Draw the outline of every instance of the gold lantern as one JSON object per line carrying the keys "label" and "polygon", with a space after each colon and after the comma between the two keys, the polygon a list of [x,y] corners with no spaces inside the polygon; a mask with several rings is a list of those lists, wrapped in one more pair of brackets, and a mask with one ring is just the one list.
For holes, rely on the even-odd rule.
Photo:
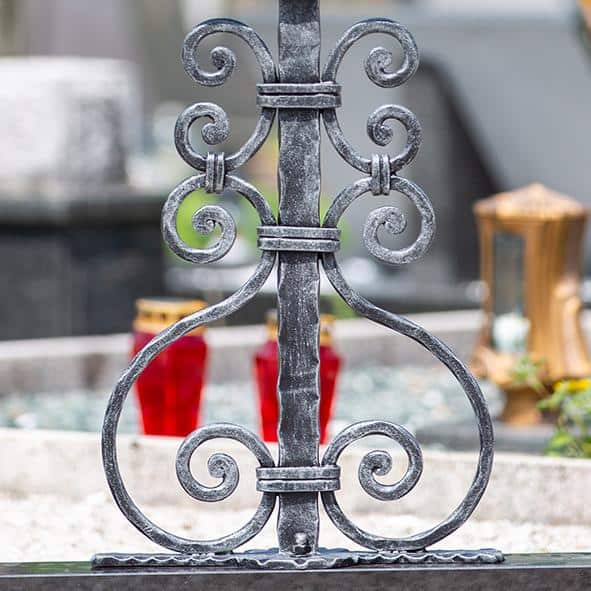
{"label": "gold lantern", "polygon": [[591,376],[591,363],[581,325],[580,272],[582,257],[582,247],[587,211],[579,202],[554,192],[539,184],[533,184],[513,192],[502,193],[476,203],[474,210],[479,231],[481,279],[485,287],[483,309],[485,318],[472,363],[474,372],[480,377],[487,377],[504,389],[507,395],[507,402],[501,418],[505,422],[524,425],[539,422],[540,416],[537,406],[539,394],[531,384],[519,383],[515,381],[515,368],[518,361],[526,359],[539,369],[540,381],[548,385],[560,379]]}

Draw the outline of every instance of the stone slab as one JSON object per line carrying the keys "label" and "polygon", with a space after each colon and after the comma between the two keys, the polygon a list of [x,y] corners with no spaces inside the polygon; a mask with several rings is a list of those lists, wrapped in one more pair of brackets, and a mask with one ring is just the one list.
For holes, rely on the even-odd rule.
{"label": "stone slab", "polygon": [[137,74],[132,64],[123,61],[67,57],[15,57],[0,60],[0,75],[3,81],[0,91],[0,126],[3,130],[0,140],[0,154],[3,164],[0,175],[3,190],[15,196],[36,193],[43,199],[58,199],[63,196],[87,191],[98,192],[107,187],[123,186],[127,183],[126,160],[133,142],[139,131],[139,90]]}
{"label": "stone slab", "polygon": [[532,554],[528,555],[508,555],[504,563],[492,565],[473,565],[460,567],[453,565],[413,565],[373,567],[356,567],[323,571],[269,571],[204,568],[167,568],[163,569],[143,568],[107,571],[91,571],[89,563],[28,563],[0,565],[0,590],[21,591],[101,591],[105,590],[124,591],[135,589],[146,591],[176,591],[180,589],[207,591],[233,591],[237,589],[264,591],[282,590],[287,591],[334,591],[362,589],[370,591],[419,589],[423,591],[472,591],[476,588],[480,591],[554,591],[559,588],[574,591],[588,590],[591,585],[591,554]]}
{"label": "stone slab", "polygon": [[[528,454],[543,454],[549,440],[554,430],[554,424],[544,424],[529,426],[511,426],[498,421],[494,421],[495,451],[507,451]],[[421,428],[417,429],[416,435],[421,444],[429,446],[440,446],[445,449],[456,451],[477,450],[479,445],[477,432],[474,422],[446,422],[432,425],[427,428]]]}
{"label": "stone slab", "polygon": [[[505,522],[514,526],[519,523],[591,527],[591,506],[584,502],[591,480],[591,461],[497,453],[490,484],[474,515],[477,520]],[[6,429],[0,431],[0,492],[24,499],[29,495],[50,495],[70,503],[84,503],[87,499],[106,494],[110,503],[101,463],[99,434],[49,431],[29,431]],[[176,477],[174,459],[181,440],[176,438],[133,436],[120,436],[118,446],[122,472],[132,495],[142,505],[170,507],[173,512],[188,508],[197,510],[196,516],[227,511],[252,511],[260,498],[255,489],[255,459],[242,445],[223,440],[207,442],[197,453],[192,465],[196,477],[213,483],[206,470],[207,458],[215,451],[225,451],[235,458],[240,468],[241,480],[234,494],[222,503],[198,504],[183,494]],[[412,493],[394,503],[385,504],[367,495],[357,481],[357,471],[361,458],[370,449],[381,449],[385,442],[381,439],[368,442],[372,447],[351,447],[341,458],[341,490],[338,495],[346,510],[358,514],[415,515],[431,521],[445,518],[465,495],[475,471],[476,453],[423,451],[424,472]],[[394,467],[386,482],[399,478],[406,468],[406,456],[389,447],[394,459]],[[271,453],[276,456],[276,447],[270,444]]]}

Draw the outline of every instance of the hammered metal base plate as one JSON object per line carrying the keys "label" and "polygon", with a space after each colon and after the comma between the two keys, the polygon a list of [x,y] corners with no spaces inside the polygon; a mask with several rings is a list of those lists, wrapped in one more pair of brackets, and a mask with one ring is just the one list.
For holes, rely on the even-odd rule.
{"label": "hammered metal base plate", "polygon": [[504,558],[503,553],[495,549],[465,550],[431,550],[419,551],[375,552],[367,551],[353,552],[343,549],[321,549],[315,554],[304,556],[296,556],[280,553],[277,549],[264,551],[253,550],[242,553],[216,554],[123,554],[117,553],[95,555],[91,561],[93,569],[132,567],[227,567],[261,569],[320,569],[367,565],[444,564],[466,565],[471,564],[490,564],[502,562]]}

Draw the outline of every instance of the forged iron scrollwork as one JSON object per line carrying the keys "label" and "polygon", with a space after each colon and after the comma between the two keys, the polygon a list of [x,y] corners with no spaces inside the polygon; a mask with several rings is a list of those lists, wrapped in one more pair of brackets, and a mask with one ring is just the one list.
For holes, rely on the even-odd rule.
{"label": "forged iron scrollwork", "polygon": [[[269,205],[255,187],[235,176],[226,174],[243,164],[259,149],[269,133],[274,117],[274,110],[264,108],[254,132],[241,149],[227,157],[222,153],[199,154],[189,141],[189,130],[192,124],[202,118],[208,119],[201,131],[202,139],[209,145],[219,144],[229,138],[230,128],[227,114],[218,106],[211,103],[198,103],[189,107],[179,116],[175,129],[175,142],[179,153],[186,162],[203,173],[186,179],[173,190],[165,202],[162,213],[162,232],[164,240],[175,254],[189,262],[203,264],[218,260],[227,254],[235,241],[237,231],[235,221],[228,211],[217,205],[204,205],[193,215],[192,226],[199,234],[209,234],[219,227],[222,233],[211,247],[199,248],[189,247],[178,234],[176,219],[180,205],[189,194],[198,189],[219,193],[227,189],[245,198],[255,209],[263,226],[276,226],[275,217]],[[134,358],[114,389],[108,404],[102,431],[102,451],[107,481],[117,504],[127,519],[147,537],[162,546],[183,554],[230,552],[256,535],[269,519],[275,504],[275,494],[263,492],[259,506],[250,521],[231,534],[213,540],[190,540],[168,532],[151,521],[133,501],[126,488],[119,469],[116,444],[117,429],[124,402],[137,378],[152,360],[175,340],[199,326],[225,317],[237,311],[257,294],[271,273],[276,256],[274,251],[264,251],[254,273],[238,291],[224,300],[180,320],[155,337]],[[176,467],[179,483],[190,496],[201,501],[213,502],[223,500],[232,494],[238,484],[239,474],[236,462],[227,454],[214,454],[208,461],[209,474],[222,480],[216,487],[205,487],[191,475],[189,464],[192,455],[201,443],[214,438],[233,439],[245,445],[256,457],[262,468],[274,467],[273,457],[258,436],[241,426],[222,423],[200,428],[187,436],[180,446],[177,456]],[[183,48],[183,60],[187,73],[200,84],[211,86],[222,85],[231,75],[237,62],[234,53],[226,48],[217,47],[211,51],[211,61],[217,69],[214,73],[203,70],[197,56],[199,43],[213,33],[228,33],[238,36],[251,47],[261,67],[264,83],[275,82],[275,68],[270,52],[257,34],[247,25],[228,19],[215,19],[199,25],[186,37]]]}
{"label": "forged iron scrollwork", "polygon": [[[236,238],[236,224],[231,215],[222,207],[215,205],[207,205],[200,208],[193,216],[192,220],[194,229],[201,234],[208,234],[214,231],[215,227],[219,226],[221,230],[221,235],[213,246],[205,248],[191,248],[180,238],[176,225],[176,218],[179,207],[185,198],[192,192],[205,186],[206,175],[200,175],[190,178],[178,185],[168,197],[163,207],[162,218],[162,229],[163,237],[166,243],[176,255],[192,263],[208,263],[218,260],[227,254],[231,248]],[[225,184],[226,188],[233,191],[247,199],[257,212],[263,225],[273,225],[275,221],[274,215],[269,205],[254,187],[237,177],[227,176]]]}
{"label": "forged iron scrollwork", "polygon": [[[364,227],[363,236],[365,245],[374,257],[389,264],[402,264],[416,260],[427,250],[433,238],[435,230],[435,216],[431,203],[420,187],[408,180],[397,176],[397,172],[412,161],[419,150],[421,139],[421,127],[416,117],[410,110],[398,105],[383,105],[370,114],[367,124],[367,133],[371,140],[379,146],[386,146],[392,141],[394,134],[387,121],[396,120],[402,124],[407,134],[406,145],[400,153],[394,156],[374,154],[370,159],[360,155],[344,136],[339,124],[335,109],[327,109],[322,112],[327,132],[333,145],[340,155],[353,167],[370,175],[369,179],[359,181],[346,189],[336,198],[323,223],[323,227],[335,227],[346,208],[356,199],[366,192],[387,195],[392,191],[402,193],[414,203],[420,215],[421,226],[419,235],[412,245],[401,250],[388,249],[380,243],[378,232],[382,227],[392,235],[401,233],[407,225],[404,213],[396,207],[383,207],[370,213]],[[351,27],[339,41],[328,59],[323,76],[324,81],[336,82],[338,71],[344,56],[354,43],[366,35],[381,33],[394,37],[399,43],[403,52],[403,62],[395,72],[388,71],[393,62],[392,52],[382,47],[372,49],[365,63],[365,69],[370,80],[379,86],[389,88],[401,85],[411,77],[418,67],[418,50],[412,37],[405,27],[390,19],[369,19]]]}
{"label": "forged iron scrollwork", "polygon": [[[452,512],[449,517],[433,528],[410,537],[398,539],[375,536],[360,529],[344,516],[333,493],[323,493],[322,497],[325,508],[330,518],[344,534],[361,545],[378,550],[422,550],[448,536],[468,519],[478,504],[487,486],[492,469],[494,441],[492,423],[484,397],[477,382],[465,366],[444,343],[410,320],[379,308],[354,291],[346,282],[333,253],[324,253],[323,266],[329,280],[337,292],[355,312],[417,342],[430,352],[450,370],[465,392],[472,407],[477,421],[480,445],[480,451],[475,476],[464,499]],[[378,430],[379,422],[370,422],[360,431],[344,432],[336,437],[337,449],[342,451],[341,438],[349,443],[357,437],[364,437],[370,434],[381,434],[392,437],[391,433]],[[402,444],[409,457],[409,471],[415,466],[413,474],[417,473],[417,458],[407,452],[415,437],[396,439]],[[377,456],[374,473],[383,475],[390,466],[389,460],[383,456]],[[370,458],[366,457],[363,478],[360,471],[360,479],[365,490],[369,492],[362,482],[366,483]],[[390,429],[402,429],[398,426],[390,425]],[[411,487],[403,493],[410,492]]]}
{"label": "forged iron scrollwork", "polygon": [[[384,262],[392,264],[404,264],[420,258],[430,245],[435,231],[435,215],[429,199],[417,185],[405,178],[395,176],[390,178],[390,185],[392,189],[408,196],[420,212],[420,232],[413,244],[400,250],[394,250],[386,248],[379,242],[378,230],[383,225],[390,234],[399,234],[406,228],[406,219],[402,211],[395,207],[382,207],[370,213],[364,225],[363,238],[366,245],[371,254]],[[324,218],[323,227],[328,228],[336,227],[345,210],[358,198],[371,190],[372,178],[359,180],[342,191],[335,199]]]}
{"label": "forged iron scrollwork", "polygon": [[[257,268],[251,277],[240,290],[216,305],[212,305],[177,322],[158,335],[136,355],[118,382],[109,401],[102,432],[102,452],[107,480],[115,501],[127,519],[148,538],[162,546],[181,553],[195,553],[228,552],[245,543],[260,531],[270,516],[275,502],[275,496],[264,493],[254,517],[244,526],[234,533],[215,540],[198,541],[185,539],[168,532],[151,521],[133,501],[126,488],[119,469],[116,442],[118,424],[124,403],[135,381],[152,359],[178,338],[204,324],[217,320],[235,312],[251,300],[259,292],[274,266],[275,254],[265,251]],[[194,497],[209,501],[221,500],[231,494],[238,475],[233,461],[226,456],[222,458],[216,454],[210,460],[210,474],[224,479],[221,486],[209,493],[198,486],[184,468],[186,455],[194,451],[195,445],[214,437],[234,439],[244,444],[255,454],[261,466],[268,467],[273,466],[273,460],[266,447],[256,435],[239,426],[222,424],[203,427],[188,436],[181,445],[177,459],[177,473],[182,486]]]}
{"label": "forged iron scrollwork", "polygon": [[[436,358],[447,366],[464,390],[473,409],[477,422],[480,444],[480,452],[475,476],[465,497],[448,518],[430,530],[402,539],[387,538],[371,535],[352,524],[341,511],[333,493],[323,493],[322,498],[328,514],[337,527],[350,538],[363,546],[381,550],[421,550],[445,538],[463,524],[470,516],[478,504],[486,488],[492,469],[494,441],[492,423],[484,397],[477,382],[464,365],[445,344],[411,321],[377,307],[350,288],[343,276],[332,253],[323,254],[324,268],[328,279],[339,294],[354,311],[415,341],[432,353]],[[379,423],[369,423],[361,433],[353,430],[352,434],[363,437],[369,434],[383,434],[392,437],[390,433],[377,431]],[[408,452],[407,448],[415,438],[398,439],[409,456],[409,471],[418,460]],[[389,461],[383,457],[377,457],[380,461],[373,473],[379,474],[390,467]],[[351,434],[346,431],[335,439],[343,437],[348,442]],[[365,460],[364,479],[367,479],[367,460]],[[390,428],[402,429],[391,424]]]}
{"label": "forged iron scrollwork", "polygon": [[[379,242],[378,231],[382,226],[391,234],[400,234],[406,229],[406,217],[397,207],[381,207],[370,213],[364,225],[363,234],[364,243],[373,257],[390,264],[404,264],[420,258],[429,247],[435,231],[435,216],[431,203],[421,188],[407,179],[397,176],[398,170],[410,162],[418,151],[421,137],[420,126],[413,113],[401,106],[385,105],[373,112],[368,119],[367,132],[373,142],[383,147],[392,140],[393,132],[385,123],[388,119],[397,119],[407,130],[407,143],[402,152],[395,157],[375,155],[370,159],[360,156],[345,138],[340,128],[334,109],[323,112],[326,129],[333,145],[342,157],[355,168],[372,175],[347,187],[336,197],[323,222],[324,228],[335,228],[346,209],[358,198],[368,192],[386,195],[393,191],[403,194],[413,202],[420,215],[420,233],[410,246],[399,250],[388,249]],[[409,320],[381,309],[364,298],[350,287],[341,272],[334,253],[322,253],[323,268],[330,282],[341,297],[355,312],[416,341],[448,367],[464,390],[474,410],[480,438],[480,453],[475,476],[466,496],[448,518],[433,528],[406,538],[390,538],[371,534],[354,525],[342,511],[333,491],[322,492],[322,499],[327,513],[335,525],[352,540],[365,547],[388,552],[422,550],[446,537],[466,521],[480,501],[490,477],[493,457],[493,430],[485,399],[474,377],[446,345]],[[407,454],[409,462],[405,476],[395,485],[382,485],[375,480],[374,475],[385,475],[391,470],[392,460],[387,452],[373,451],[364,457],[359,468],[359,481],[367,493],[381,500],[392,500],[400,498],[412,490],[421,475],[422,457],[417,440],[401,426],[381,421],[370,421],[353,425],[339,434],[329,446],[323,459],[323,464],[335,466],[344,448],[355,440],[371,435],[384,435],[398,442]],[[384,19],[372,19],[353,26],[341,39],[329,58],[323,79],[334,81],[342,58],[356,40],[371,33],[385,33],[397,38],[403,50],[403,63],[395,73],[387,71],[392,63],[392,54],[384,48],[373,49],[365,63],[366,73],[373,82],[384,87],[395,87],[408,80],[418,66],[418,52],[410,34],[400,24]]]}
{"label": "forged iron scrollwork", "polygon": [[[211,52],[211,62],[218,69],[213,72],[208,72],[202,68],[198,56],[199,45],[207,37],[217,33],[231,34],[243,40],[252,50],[261,68],[263,82],[268,84],[276,82],[276,73],[274,61],[269,49],[261,38],[251,27],[232,19],[211,19],[197,26],[185,37],[182,53],[182,59],[186,72],[199,84],[206,86],[221,86],[231,77],[236,65],[236,57],[233,51],[225,47],[216,47]],[[209,145],[219,144],[228,138],[230,126],[227,114],[219,106],[209,103],[198,103],[189,107],[180,115],[175,128],[175,141],[178,152],[189,165],[198,170],[205,171],[207,164],[206,158],[194,150],[189,139],[189,129],[194,122],[203,117],[208,117],[211,121],[202,128],[202,139]],[[225,169],[229,172],[242,166],[252,157],[265,141],[271,129],[275,115],[275,110],[271,108],[262,108],[260,117],[252,134],[239,150],[225,158]]]}
{"label": "forged iron scrollwork", "polygon": [[[403,52],[403,64],[394,72],[387,71],[393,61],[392,52],[382,47],[373,49],[365,62],[365,69],[370,80],[380,87],[393,88],[405,83],[415,72],[418,67],[418,50],[413,38],[405,27],[398,23],[389,19],[368,19],[357,24],[350,28],[339,41],[329,57],[323,73],[323,81],[335,83],[340,65],[345,55],[354,43],[365,36],[376,33],[381,33],[394,37],[401,45]],[[367,131],[373,142],[381,146],[386,146],[393,139],[393,130],[385,124],[388,119],[397,119],[407,130],[407,143],[402,152],[389,160],[392,174],[412,161],[419,148],[421,133],[420,125],[412,112],[402,107],[393,105],[385,105],[375,110],[368,118]],[[371,158],[366,158],[359,154],[344,136],[339,124],[335,109],[328,109],[323,112],[325,127],[331,142],[343,159],[356,169],[369,174],[372,167]]]}
{"label": "forged iron scrollwork", "polygon": [[[180,114],[175,129],[175,143],[182,158],[200,173],[178,184],[163,205],[162,228],[164,240],[174,253],[190,263],[203,264],[223,258],[231,249],[237,234],[235,219],[219,205],[206,205],[193,214],[194,231],[205,235],[219,228],[220,234],[213,245],[200,249],[187,246],[177,232],[176,217],[183,200],[196,189],[218,194],[227,189],[246,199],[259,215],[258,245],[263,254],[252,276],[236,293],[173,324],[154,338],[134,358],[115,387],[108,404],[102,432],[102,451],[107,481],[118,506],[129,521],[149,539],[179,554],[167,555],[99,555],[93,560],[97,566],[213,565],[270,568],[313,568],[405,562],[499,562],[504,556],[496,550],[468,551],[429,551],[425,549],[452,533],[468,519],[483,495],[491,473],[493,456],[493,427],[482,392],[473,376],[446,345],[411,321],[373,305],[349,286],[339,267],[335,254],[341,240],[337,225],[350,204],[368,192],[374,195],[404,194],[415,206],[420,216],[420,231],[411,245],[400,249],[387,248],[379,240],[382,229],[394,235],[403,233],[408,225],[404,213],[395,206],[379,207],[369,214],[363,228],[363,241],[373,257],[390,264],[405,264],[420,258],[430,246],[435,230],[435,216],[431,202],[419,186],[397,173],[417,155],[421,139],[421,126],[412,112],[399,105],[383,105],[369,115],[366,132],[375,144],[385,148],[394,137],[388,121],[397,120],[406,130],[406,144],[399,154],[360,155],[344,136],[335,113],[341,102],[337,73],[344,57],[354,43],[366,35],[377,33],[392,36],[402,47],[402,63],[394,71],[392,51],[379,47],[371,51],[365,62],[366,75],[376,85],[390,89],[406,82],[418,68],[418,52],[412,36],[400,23],[387,19],[371,19],[350,27],[330,54],[322,76],[302,83],[278,81],[272,56],[262,40],[248,25],[229,19],[214,19],[197,26],[184,40],[182,58],[187,73],[199,84],[217,87],[229,79],[236,66],[236,56],[229,48],[215,47],[210,56],[214,71],[204,70],[198,49],[203,39],[216,33],[229,33],[245,41],[255,54],[263,74],[257,98],[261,113],[253,133],[241,148],[228,156],[221,152],[199,153],[190,142],[189,129],[202,118],[201,139],[210,146],[227,141],[231,127],[226,113],[214,103],[195,103]],[[273,269],[277,253],[284,251],[317,255],[333,288],[355,312],[419,343],[449,369],[463,389],[475,413],[480,439],[480,452],[475,476],[465,497],[446,519],[431,529],[400,539],[370,534],[354,524],[341,509],[336,493],[340,488],[339,457],[351,443],[372,435],[382,435],[400,445],[409,460],[405,474],[395,483],[385,484],[375,478],[388,475],[394,462],[387,451],[371,451],[362,458],[357,473],[364,492],[381,501],[396,501],[412,491],[423,472],[423,456],[417,439],[402,426],[380,420],[359,422],[346,428],[329,443],[321,462],[284,464],[282,452],[278,466],[258,436],[243,427],[223,422],[199,428],[184,439],[177,452],[176,471],[180,485],[194,499],[207,502],[223,501],[235,491],[240,476],[236,461],[225,453],[215,453],[208,460],[209,474],[221,481],[215,486],[205,486],[191,474],[191,457],[203,442],[216,438],[233,439],[246,447],[257,458],[257,490],[263,494],[253,517],[237,531],[214,540],[190,540],[168,532],[148,519],[129,496],[119,469],[116,445],[117,429],[123,405],[138,376],[155,357],[179,337],[200,326],[232,314],[251,300],[260,290]],[[269,205],[256,188],[231,173],[246,162],[267,139],[277,109],[286,109],[290,127],[300,116],[313,136],[321,115],[331,143],[346,162],[367,175],[337,194],[321,225],[312,216],[299,225],[279,225]],[[258,534],[271,515],[278,495],[301,495],[290,508],[292,518],[299,510],[298,524],[309,524],[309,533],[295,529],[291,552],[264,551],[233,555],[232,551]],[[348,538],[372,551],[355,552],[315,549],[318,493],[331,520]],[[306,337],[318,339],[317,324],[298,341],[290,341],[289,331],[280,331],[280,355],[295,355]],[[291,294],[280,290],[281,305],[289,305],[289,298],[306,298],[305,306],[318,312],[318,290]],[[298,24],[302,31],[290,30],[289,35],[311,36],[315,22]],[[318,361],[308,350],[307,365],[301,372],[314,376]],[[301,197],[317,208],[314,182]],[[318,6],[317,0],[306,0],[312,20]],[[281,501],[278,528],[293,529],[293,525],[281,520]],[[282,0],[283,11],[299,10],[287,0]],[[295,51],[285,53],[289,62],[300,58]],[[297,266],[302,262],[296,257],[281,264]],[[298,147],[300,161],[309,157]],[[300,206],[292,193],[291,207]]]}

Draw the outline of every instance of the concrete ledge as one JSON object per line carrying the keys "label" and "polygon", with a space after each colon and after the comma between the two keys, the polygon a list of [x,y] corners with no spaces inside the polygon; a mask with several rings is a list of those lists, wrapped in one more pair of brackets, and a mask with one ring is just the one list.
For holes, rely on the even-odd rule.
{"label": "concrete ledge", "polygon": [[[129,334],[117,335],[23,340],[0,342],[0,394],[16,392],[47,392],[81,390],[110,391],[128,362],[131,343]],[[433,363],[433,359],[408,339],[364,319],[337,321],[335,331],[335,341],[348,367],[371,364],[413,364],[424,365]],[[209,369],[210,380],[216,382],[252,379],[252,353],[266,337],[263,325],[235,327],[216,327],[209,330],[206,336],[211,349]],[[467,359],[474,344],[479,323],[479,313],[470,311],[414,315],[410,317],[447,342],[462,358]]]}
{"label": "concrete ledge", "polygon": [[[551,525],[591,526],[591,506],[585,502],[591,477],[591,461],[550,458],[498,453],[489,487],[474,516],[478,520]],[[28,495],[56,495],[66,503],[74,503],[93,495],[107,491],[100,455],[99,434],[5,429],[0,432],[0,491],[22,497]],[[476,454],[424,451],[424,472],[415,489],[400,501],[385,504],[367,495],[357,481],[357,471],[360,460],[369,449],[354,446],[341,457],[342,488],[337,495],[346,512],[362,514],[415,515],[436,520],[447,516],[466,494],[476,467]],[[176,479],[173,462],[181,439],[122,435],[119,440],[119,452],[123,475],[131,493],[140,505],[182,507],[200,511],[204,506],[185,496]],[[235,442],[218,440],[206,443],[196,454],[192,465],[195,476],[206,482],[215,482],[206,472],[207,458],[215,451],[225,451],[235,458],[240,468],[241,480],[236,491],[226,502],[207,504],[207,513],[255,509],[259,496],[255,489],[255,460],[248,450]],[[383,481],[393,481],[406,470],[406,458],[393,450],[394,466],[392,474]],[[377,444],[370,449],[380,449],[380,441],[376,439]],[[272,453],[276,456],[276,446],[270,446]]]}
{"label": "concrete ledge", "polygon": [[[0,341],[0,395],[15,392],[47,392],[81,390],[110,391],[128,362],[131,341],[128,333],[115,335],[6,341]],[[430,354],[408,339],[365,319],[338,320],[335,327],[335,342],[348,368],[371,364],[412,365],[432,365],[437,363]],[[252,378],[252,354],[265,338],[265,328],[260,325],[232,327],[215,327],[208,330],[207,337],[210,348],[209,380],[216,382],[238,381]],[[452,312],[417,314],[409,317],[445,342],[465,361],[469,359],[476,341],[481,319],[480,311],[456,311]],[[586,333],[591,337],[591,312],[586,312],[583,318]]]}

